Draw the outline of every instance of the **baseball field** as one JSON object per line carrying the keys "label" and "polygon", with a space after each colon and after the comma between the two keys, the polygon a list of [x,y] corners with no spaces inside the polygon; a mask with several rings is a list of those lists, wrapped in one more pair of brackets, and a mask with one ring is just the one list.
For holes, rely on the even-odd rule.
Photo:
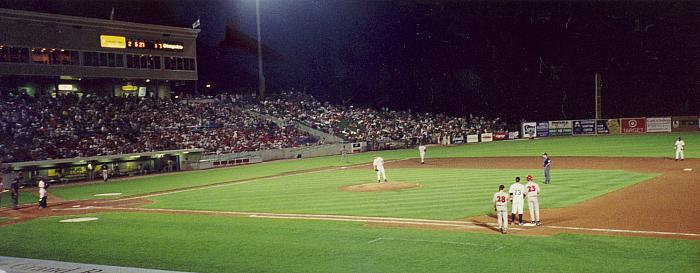
{"label": "baseball field", "polygon": [[[277,161],[245,166],[150,176],[100,183],[50,187],[49,209],[39,210],[30,204],[17,211],[6,209],[5,197],[0,212],[0,255],[84,263],[194,272],[614,272],[700,272],[700,207],[694,205],[700,180],[697,173],[700,168],[700,133],[681,134],[686,143],[685,161],[673,161],[673,143],[678,134],[660,134],[556,138],[472,144],[448,147],[428,147],[426,164],[419,164],[417,150],[412,149],[352,154],[344,161],[338,156]],[[497,232],[491,198],[499,184],[510,185],[516,176],[524,177],[532,174],[542,189],[540,199],[542,226],[512,226],[508,235]],[[389,183],[377,184],[371,161],[377,155],[384,157]],[[552,156],[552,184],[543,184],[541,155],[544,151]],[[64,223],[58,221],[80,217],[96,217],[96,221]],[[33,191],[22,194],[26,201]],[[524,218],[529,221],[527,206]]]}

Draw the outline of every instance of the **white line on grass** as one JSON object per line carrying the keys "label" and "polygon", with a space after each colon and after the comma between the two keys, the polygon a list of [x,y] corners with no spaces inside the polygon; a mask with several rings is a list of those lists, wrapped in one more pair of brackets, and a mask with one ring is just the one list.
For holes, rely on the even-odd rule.
{"label": "white line on grass", "polygon": [[382,240],[382,238],[380,237],[378,238],[377,238],[366,243],[369,244],[376,242],[380,240]]}
{"label": "white line on grass", "polygon": [[401,221],[383,220],[373,219],[375,220],[363,219],[357,219],[337,218],[315,217],[286,216],[260,215],[252,215],[248,217],[255,218],[284,219],[312,220],[336,221],[349,222],[377,223],[390,224],[418,225],[437,226],[447,226],[459,228],[481,228],[477,226],[470,223],[464,222],[461,224],[447,224],[443,223],[421,222]]}
{"label": "white line on grass", "polygon": [[[293,214],[258,212],[215,211],[207,210],[167,209],[147,208],[131,208],[109,207],[88,207],[79,209],[105,209],[119,211],[165,212],[172,213],[199,214],[209,214],[228,215],[255,218],[282,219],[314,220],[374,223],[400,224],[434,226],[449,226],[457,228],[476,228],[486,226],[496,227],[496,223],[475,223],[462,221],[444,220],[419,219],[409,218],[383,217],[360,216],[338,215],[306,214]],[[570,227],[558,226],[543,226],[540,228],[546,228],[576,230],[605,232],[622,233],[642,234],[665,235],[700,237],[700,234],[694,233],[684,233],[653,231],[612,229],[596,228]],[[64,209],[53,209],[56,210],[78,210],[75,208],[66,208]],[[526,229],[512,227],[508,230],[524,230]]]}
{"label": "white line on grass", "polygon": [[377,242],[384,240],[385,241],[403,241],[414,242],[431,243],[448,244],[457,245],[461,245],[474,246],[483,247],[483,245],[468,243],[449,241],[435,241],[431,240],[411,239],[393,238],[389,237],[380,237],[371,241],[367,242],[367,244],[369,244]]}
{"label": "white line on grass", "polygon": [[[401,218],[389,217],[376,217],[358,216],[336,215],[302,214],[283,214],[277,213],[255,212],[216,211],[203,210],[168,209],[148,208],[130,208],[108,207],[102,207],[105,209],[121,211],[163,212],[174,213],[201,214],[206,214],[229,215],[254,218],[283,219],[310,220],[335,221],[373,223],[398,224],[432,226],[442,226],[460,228],[474,229],[482,227],[485,225],[492,226],[496,226],[496,224],[489,223],[487,224],[479,224],[462,221],[436,220],[424,219]],[[519,228],[510,228],[513,230],[524,230]],[[58,210],[75,210],[73,209],[55,209]]]}

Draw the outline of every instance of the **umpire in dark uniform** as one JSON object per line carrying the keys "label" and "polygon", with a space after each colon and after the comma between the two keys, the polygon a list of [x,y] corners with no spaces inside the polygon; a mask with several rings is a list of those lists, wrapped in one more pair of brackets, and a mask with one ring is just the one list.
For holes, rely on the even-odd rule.
{"label": "umpire in dark uniform", "polygon": [[10,185],[10,191],[12,202],[12,209],[18,209],[19,193],[20,184],[21,180],[20,176],[17,176]]}

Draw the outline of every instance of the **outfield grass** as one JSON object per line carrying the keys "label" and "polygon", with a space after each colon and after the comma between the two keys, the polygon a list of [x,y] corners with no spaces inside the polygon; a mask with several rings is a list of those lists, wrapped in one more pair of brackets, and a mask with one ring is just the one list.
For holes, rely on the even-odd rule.
{"label": "outfield grass", "polygon": [[127,213],[106,213],[95,215],[99,221],[79,223],[58,223],[59,217],[46,218],[18,224],[0,229],[1,246],[0,255],[124,266],[199,272],[698,272],[698,242],[685,240],[577,235],[559,235],[548,237],[469,233],[412,229],[378,228],[367,228],[358,223],[241,218],[235,217]]}
{"label": "outfield grass", "polygon": [[[689,158],[700,158],[700,147],[700,133],[685,133],[681,134],[661,134],[571,137],[546,138],[532,141],[507,141],[464,145],[453,147],[431,147],[428,152],[428,157],[488,157],[511,156],[537,156],[546,151],[553,156],[610,156],[633,157],[671,157],[673,153],[673,142],[678,135],[682,135],[687,144],[685,156]],[[176,189],[191,186],[196,186],[282,174],[288,172],[365,163],[369,164],[374,156],[381,155],[387,160],[418,157],[417,151],[413,149],[398,150],[355,154],[348,155],[348,162],[340,162],[340,156],[278,161],[230,168],[178,173],[170,175],[144,177],[125,181],[52,188],[52,194],[65,199],[85,199],[96,198],[94,194],[120,192],[125,196]]]}
{"label": "outfield grass", "polygon": [[[499,170],[453,169],[446,168],[433,170],[417,169],[390,169],[388,174],[391,180],[408,182],[421,184],[420,188],[397,191],[373,192],[350,192],[338,190],[337,187],[367,183],[376,183],[373,170],[346,169],[294,175],[287,177],[271,178],[249,183],[172,194],[149,198],[157,202],[146,206],[156,208],[289,213],[306,213],[420,218],[433,219],[453,219],[492,212],[491,199],[499,184],[505,184],[508,188],[515,176],[525,177],[529,173],[535,173],[541,170]],[[545,185],[541,183],[542,192],[539,198],[542,208],[564,207],[653,177],[657,174],[643,173],[634,173],[616,170],[558,170],[552,170],[553,184]]]}

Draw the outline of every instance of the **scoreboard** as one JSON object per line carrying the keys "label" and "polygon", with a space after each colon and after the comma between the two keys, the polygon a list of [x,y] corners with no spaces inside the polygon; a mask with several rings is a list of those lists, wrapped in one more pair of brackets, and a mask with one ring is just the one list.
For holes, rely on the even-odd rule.
{"label": "scoreboard", "polygon": [[184,49],[184,45],[182,43],[178,42],[165,41],[151,40],[140,39],[126,38],[126,48],[152,49],[155,50],[164,50],[181,51]]}
{"label": "scoreboard", "polygon": [[184,44],[180,42],[140,39],[121,36],[100,35],[100,43],[101,47],[106,48],[123,48],[146,49],[164,51],[184,51]]}

